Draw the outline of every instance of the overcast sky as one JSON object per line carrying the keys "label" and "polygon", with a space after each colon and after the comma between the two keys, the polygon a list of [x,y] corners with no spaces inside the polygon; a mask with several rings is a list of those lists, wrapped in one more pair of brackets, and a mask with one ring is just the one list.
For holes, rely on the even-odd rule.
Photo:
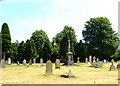
{"label": "overcast sky", "polygon": [[0,3],[0,25],[3,26],[1,25],[5,22],[8,24],[10,31],[12,39],[12,42],[14,42],[17,40],[20,42],[30,38],[32,34],[35,30],[44,30],[47,34],[51,41],[54,36],[58,33],[63,30],[64,26],[67,25],[72,26],[75,30],[77,37],[78,42],[81,38],[82,40],[82,30],[84,29],[84,25],[86,21],[87,21],[91,18],[101,17],[107,17],[110,21],[112,24],[113,29],[117,32],[118,32],[118,1],[120,0],[1,0]]}

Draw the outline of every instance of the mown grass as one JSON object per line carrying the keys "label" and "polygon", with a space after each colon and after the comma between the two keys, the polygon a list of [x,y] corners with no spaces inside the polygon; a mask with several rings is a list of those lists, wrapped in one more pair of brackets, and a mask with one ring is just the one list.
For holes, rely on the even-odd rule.
{"label": "mown grass", "polygon": [[[61,66],[60,69],[55,69],[55,64],[53,64],[53,74],[51,75],[46,75],[45,73],[46,65],[45,63],[43,67],[41,64],[35,64],[31,65],[28,67],[24,65],[21,64],[19,65],[14,64],[10,65],[6,65],[6,68],[0,68],[0,77],[2,77],[0,81],[1,83],[10,84],[117,84],[118,82],[118,72],[117,68],[115,71],[109,71],[109,67],[111,66],[111,63],[104,64],[102,68],[98,68],[88,67],[87,64],[83,63],[81,63],[76,66]],[[77,78],[64,78],[60,77],[60,75],[65,74],[69,71],[70,69],[76,77]],[[113,64],[116,66],[117,64],[118,63]]]}

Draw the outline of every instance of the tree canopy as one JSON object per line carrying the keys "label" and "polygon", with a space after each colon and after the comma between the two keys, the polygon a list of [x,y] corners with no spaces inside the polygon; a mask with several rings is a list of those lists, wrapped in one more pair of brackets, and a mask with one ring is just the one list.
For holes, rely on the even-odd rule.
{"label": "tree canopy", "polygon": [[109,20],[107,19],[109,18],[103,17],[98,17],[96,18],[92,18],[88,21],[85,24],[85,30],[82,31],[84,32],[82,32],[85,43],[86,44],[88,45],[90,54],[93,56],[96,56],[100,58],[101,59],[109,59],[115,52],[118,46],[118,37],[117,35],[111,26],[111,24]]}

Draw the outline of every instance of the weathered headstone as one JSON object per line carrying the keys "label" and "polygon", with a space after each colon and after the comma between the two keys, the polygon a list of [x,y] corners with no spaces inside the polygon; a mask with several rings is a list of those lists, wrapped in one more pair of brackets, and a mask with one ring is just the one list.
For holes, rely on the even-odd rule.
{"label": "weathered headstone", "polygon": [[55,64],[55,68],[58,69],[60,68],[60,60],[58,59],[56,59]]}
{"label": "weathered headstone", "polygon": [[97,62],[99,62],[99,58],[97,58]]}
{"label": "weathered headstone", "polygon": [[24,58],[23,63],[25,66],[26,64],[26,60]]}
{"label": "weathered headstone", "polygon": [[81,63],[80,62],[79,58],[80,60],[79,56],[77,59],[77,63]]}
{"label": "weathered headstone", "polygon": [[68,73],[68,78],[70,78],[75,77],[71,71],[70,69]]}
{"label": "weathered headstone", "polygon": [[72,66],[74,65],[73,54],[70,50],[71,49],[70,46],[70,40],[68,40],[68,52],[66,54],[66,58],[65,65]]}
{"label": "weathered headstone", "polygon": [[114,62],[113,58],[111,61],[112,65],[110,67],[110,71],[115,70]]}
{"label": "weathered headstone", "polygon": [[52,63],[49,59],[46,64],[46,74],[52,74],[53,70],[52,67]]}
{"label": "weathered headstone", "polygon": [[93,60],[94,64],[96,61],[96,57],[94,55]]}
{"label": "weathered headstone", "polygon": [[40,58],[40,63],[43,64],[43,60],[44,59]]}
{"label": "weathered headstone", "polygon": [[1,61],[1,66],[0,64],[1,68],[5,68],[5,60],[3,58]]}
{"label": "weathered headstone", "polygon": [[32,65],[32,60],[30,58],[29,62],[29,65]]}
{"label": "weathered headstone", "polygon": [[8,58],[8,63],[10,66],[11,62],[11,58]]}
{"label": "weathered headstone", "polygon": [[117,69],[120,69],[120,60],[119,60],[117,65]]}
{"label": "weathered headstone", "polygon": [[34,57],[33,59],[33,63],[35,64],[36,63],[36,59]]}
{"label": "weathered headstone", "polygon": [[86,57],[85,62],[88,63],[88,58],[87,59]]}
{"label": "weathered headstone", "polygon": [[97,62],[96,62],[94,66],[95,68],[99,68],[103,66],[103,62],[101,61]]}
{"label": "weathered headstone", "polygon": [[92,63],[92,56],[90,54],[89,58],[89,62]]}
{"label": "weathered headstone", "polygon": [[17,63],[18,66],[20,64],[18,60]]}

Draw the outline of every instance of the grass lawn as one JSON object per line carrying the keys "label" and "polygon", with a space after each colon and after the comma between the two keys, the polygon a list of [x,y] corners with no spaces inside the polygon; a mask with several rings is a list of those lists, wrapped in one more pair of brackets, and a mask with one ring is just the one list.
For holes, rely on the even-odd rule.
{"label": "grass lawn", "polygon": [[[9,84],[118,84],[118,72],[117,68],[115,71],[109,71],[109,67],[111,66],[111,63],[104,64],[102,68],[98,68],[88,67],[87,64],[81,62],[79,66],[61,66],[60,69],[55,69],[55,64],[53,64],[53,74],[48,76],[46,74],[45,76],[45,71],[46,67],[44,63],[44,66],[41,66],[41,64],[35,64],[31,65],[28,67],[21,64],[19,65],[14,64],[10,65],[6,65],[6,68],[0,68],[0,83]],[[70,69],[76,77],[77,78],[64,78],[60,77],[60,75],[65,74],[69,71]],[[116,66],[117,64],[118,63],[113,64]]]}

